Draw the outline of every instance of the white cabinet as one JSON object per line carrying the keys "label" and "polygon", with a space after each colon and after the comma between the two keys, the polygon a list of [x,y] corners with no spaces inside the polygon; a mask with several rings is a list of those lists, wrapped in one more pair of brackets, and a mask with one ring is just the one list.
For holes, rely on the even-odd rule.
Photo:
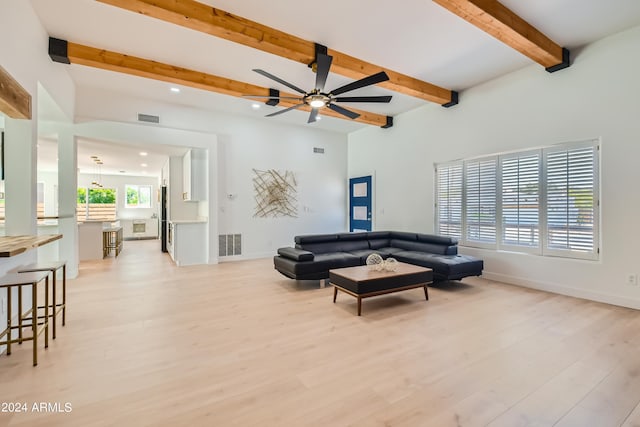
{"label": "white cabinet", "polygon": [[139,219],[121,219],[119,220],[123,229],[123,237],[126,239],[149,239],[158,237],[158,218],[141,218]]}
{"label": "white cabinet", "polygon": [[207,185],[206,178],[206,151],[203,149],[194,149],[189,150],[183,157],[183,188],[182,199],[185,201],[201,201],[206,200],[206,189]]}
{"label": "white cabinet", "polygon": [[208,259],[206,238],[206,222],[197,221],[169,221],[168,246],[168,250],[175,263],[179,266],[202,264],[206,264]]}

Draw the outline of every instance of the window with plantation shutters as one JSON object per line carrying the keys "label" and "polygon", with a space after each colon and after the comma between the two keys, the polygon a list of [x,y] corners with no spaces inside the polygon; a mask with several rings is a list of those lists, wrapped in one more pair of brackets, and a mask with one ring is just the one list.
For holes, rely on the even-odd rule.
{"label": "window with plantation shutters", "polygon": [[576,142],[537,149],[469,159],[436,166],[436,229],[438,233],[459,238],[462,245],[488,249],[497,249],[530,253],[538,255],[555,256],[583,259],[599,259],[599,140]]}
{"label": "window with plantation shutters", "polygon": [[496,241],[497,185],[497,157],[470,160],[465,162],[465,197],[464,201],[465,223],[465,233],[464,240],[466,244],[475,245],[495,245]]}
{"label": "window with plantation shutters", "polygon": [[590,258],[597,252],[597,211],[598,201],[597,194],[598,164],[597,160],[598,148],[596,142],[590,142],[559,148],[549,148],[544,150],[544,155],[546,178],[546,220],[547,224],[545,253],[561,255],[571,252]]}
{"label": "window with plantation shutters", "polygon": [[532,249],[539,248],[540,244],[540,164],[541,152],[518,153],[501,157],[500,165],[501,169],[501,243],[505,246],[513,246]]}
{"label": "window with plantation shutters", "polygon": [[438,234],[459,238],[462,236],[462,219],[463,169],[462,162],[452,164],[440,165],[436,168],[436,224]]}

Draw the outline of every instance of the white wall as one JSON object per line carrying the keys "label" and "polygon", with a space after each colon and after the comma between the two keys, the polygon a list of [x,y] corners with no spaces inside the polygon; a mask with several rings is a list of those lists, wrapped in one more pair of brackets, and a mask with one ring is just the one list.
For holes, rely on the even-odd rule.
{"label": "white wall", "polygon": [[[101,175],[100,180],[104,188],[111,188],[116,189],[116,210],[118,219],[132,219],[149,218],[154,214],[159,214],[158,208],[157,193],[159,182],[159,178],[154,177],[132,176],[108,175]],[[127,208],[125,203],[126,199],[126,195],[125,186],[130,184],[135,185],[148,185],[152,186],[152,193],[151,208]],[[78,174],[78,188],[93,188],[91,182],[96,178],[94,174]]]}
{"label": "white wall", "polygon": [[[0,65],[32,95],[33,116],[35,121],[37,116],[38,82],[46,89],[68,117],[73,117],[75,87],[66,69],[54,65],[46,53],[48,49],[48,36],[31,6],[31,2],[25,1],[0,0],[0,41]],[[6,173],[17,172],[15,176],[6,176],[7,188],[7,202],[25,212],[33,211],[33,218],[28,217],[31,223],[26,225],[18,224],[17,228],[7,220],[7,231],[14,230],[21,234],[32,232],[35,219],[36,159],[35,155],[37,134],[35,124],[31,123],[23,125],[30,128],[29,132],[11,134],[9,119],[4,125],[7,129],[5,142],[9,145],[16,145],[22,147],[21,155],[12,157],[11,168],[7,168]],[[0,275],[4,273],[15,266],[35,261],[37,251],[30,251],[19,256],[0,260]],[[9,187],[12,180],[28,187],[33,191],[12,191]],[[5,315],[1,315],[0,320],[0,331],[6,327]],[[0,310],[3,314],[7,307],[3,305]],[[0,294],[3,298],[6,294],[3,289]]]}
{"label": "white wall", "polygon": [[[215,159],[209,158],[210,175],[217,183],[209,181],[210,189],[216,196],[216,206],[209,205],[210,224],[217,224],[219,234],[243,234],[243,258],[272,256],[279,247],[292,245],[294,236],[300,234],[346,231],[347,136],[341,134],[315,129],[311,126],[286,125],[261,118],[257,119],[179,107],[136,98],[129,98],[124,94],[107,92],[96,89],[84,90],[78,97],[78,115],[111,121],[130,122],[141,111],[160,115],[162,126],[196,130],[217,135],[218,146]],[[298,184],[298,218],[254,218],[253,168],[263,170],[270,169],[294,171]],[[326,154],[313,154],[313,147],[323,147]],[[234,194],[230,200],[227,194]],[[171,176],[175,172],[172,165]]]}
{"label": "white wall", "polygon": [[601,138],[601,253],[599,262],[589,262],[464,248],[460,251],[485,259],[485,277],[631,307],[640,308],[640,287],[626,285],[627,273],[640,273],[638,244],[640,236],[637,214],[640,210],[640,192],[634,189],[640,181],[640,169],[636,166],[640,155],[640,106],[638,96],[640,26],[572,52],[575,61],[569,69],[550,74],[535,64],[462,93],[459,105],[449,109],[431,105],[396,117],[394,128],[387,130],[369,128],[349,135],[349,174],[355,176],[375,170],[377,181],[377,228],[434,232],[434,163],[478,155],[592,138]]}

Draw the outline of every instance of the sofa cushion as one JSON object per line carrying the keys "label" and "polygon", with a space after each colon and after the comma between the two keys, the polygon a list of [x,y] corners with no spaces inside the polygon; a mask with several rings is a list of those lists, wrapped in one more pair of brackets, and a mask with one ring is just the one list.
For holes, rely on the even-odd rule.
{"label": "sofa cushion", "polygon": [[417,234],[416,237],[419,242],[437,244],[449,246],[456,245],[458,244],[458,240],[453,237],[436,235],[426,234]]}
{"label": "sofa cushion", "polygon": [[392,239],[397,239],[411,241],[416,241],[417,237],[416,233],[405,232],[391,231],[389,237]]}
{"label": "sofa cushion", "polygon": [[378,253],[377,251],[370,249],[363,249],[359,250],[350,251],[348,252],[352,254],[359,257],[360,261],[360,264],[364,265],[366,262],[367,257],[373,253]]}
{"label": "sofa cushion", "polygon": [[376,249],[375,248],[374,252],[379,254],[385,259],[389,257],[394,255],[395,253],[403,251],[404,250],[400,248],[390,247],[384,247]]}
{"label": "sofa cushion", "polygon": [[300,249],[292,248],[290,247],[278,248],[278,254],[291,259],[298,261],[312,261],[314,258],[314,253]]}
{"label": "sofa cushion", "polygon": [[338,240],[337,234],[324,234],[320,235],[309,235],[295,236],[294,241],[297,244],[305,244],[316,243],[333,242]]}
{"label": "sofa cushion", "polygon": [[365,241],[368,239],[368,233],[364,232],[355,232],[351,233],[341,233],[337,235],[339,241],[352,241],[356,240]]}
{"label": "sofa cushion", "polygon": [[404,250],[411,251],[425,252],[429,253],[454,255],[457,250],[457,246],[450,246],[428,243],[423,243],[415,241],[408,241],[395,239],[391,239],[390,246],[393,247],[400,248]]}
{"label": "sofa cushion", "polygon": [[390,246],[390,239],[372,239],[374,240],[369,240],[369,248],[372,249],[377,249]]}
{"label": "sofa cushion", "polygon": [[433,269],[434,273],[434,278],[443,279],[456,279],[472,275],[481,275],[483,268],[483,261],[474,257],[466,255],[450,255],[434,254],[412,251],[403,251],[394,253],[394,257],[399,261],[413,264]]}
{"label": "sofa cushion", "polygon": [[296,248],[301,249],[312,252],[315,254],[332,253],[337,252],[341,252],[344,250],[344,246],[346,242],[338,242],[336,239],[335,241],[320,243],[309,243],[295,244]]}
{"label": "sofa cushion", "polygon": [[370,240],[383,239],[388,240],[390,237],[390,232],[388,231],[374,231],[372,232],[367,232],[367,239]]}

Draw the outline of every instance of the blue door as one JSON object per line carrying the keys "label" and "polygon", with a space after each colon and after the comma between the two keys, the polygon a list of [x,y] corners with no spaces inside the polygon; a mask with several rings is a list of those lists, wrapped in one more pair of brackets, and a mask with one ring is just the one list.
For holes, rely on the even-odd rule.
{"label": "blue door", "polygon": [[358,231],[372,231],[372,176],[363,176],[365,177],[351,178],[349,181],[349,229],[351,232]]}

